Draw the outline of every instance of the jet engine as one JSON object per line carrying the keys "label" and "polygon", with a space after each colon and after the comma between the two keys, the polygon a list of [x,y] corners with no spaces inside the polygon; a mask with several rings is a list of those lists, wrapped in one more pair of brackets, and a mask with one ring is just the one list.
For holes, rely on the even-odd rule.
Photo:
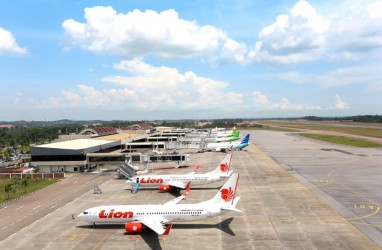
{"label": "jet engine", "polygon": [[168,185],[160,185],[159,188],[159,190],[163,192],[167,192],[170,191],[171,187]]}
{"label": "jet engine", "polygon": [[140,233],[142,232],[144,228],[143,224],[139,223],[127,223],[125,226],[126,232],[133,233]]}

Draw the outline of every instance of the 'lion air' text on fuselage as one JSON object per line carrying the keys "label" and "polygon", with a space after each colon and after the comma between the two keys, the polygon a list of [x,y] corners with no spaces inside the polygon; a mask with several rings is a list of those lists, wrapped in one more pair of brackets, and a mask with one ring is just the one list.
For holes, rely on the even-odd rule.
{"label": "'lion air' text on fuselage", "polygon": [[106,210],[101,210],[99,214],[99,218],[103,219],[104,218],[132,218],[133,216],[133,212],[129,211],[125,212],[116,211],[113,209],[111,209],[110,212],[106,212]]}
{"label": "'lion air' text on fuselage", "polygon": [[153,178],[147,177],[149,178],[144,179],[146,178],[142,178],[140,181],[140,183],[163,183],[163,179],[161,178],[155,179],[157,178]]}

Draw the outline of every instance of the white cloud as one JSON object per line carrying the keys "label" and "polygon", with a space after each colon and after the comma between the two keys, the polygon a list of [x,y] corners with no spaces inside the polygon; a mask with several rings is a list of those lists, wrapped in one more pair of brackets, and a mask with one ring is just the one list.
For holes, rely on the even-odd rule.
{"label": "white cloud", "polygon": [[121,70],[131,75],[123,76],[116,76],[104,77],[102,81],[122,86],[119,88],[105,89],[101,90],[88,85],[78,85],[76,90],[63,90],[60,95],[50,98],[45,104],[46,106],[61,107],[81,107],[111,109],[124,109],[129,108],[134,109],[157,110],[221,110],[228,109],[236,105],[240,105],[244,103],[244,94],[227,91],[228,83],[218,81],[208,78],[201,77],[190,71],[182,74],[177,69],[166,67],[155,67],[137,59],[129,61],[122,61],[114,66],[116,69]]}
{"label": "white cloud", "polygon": [[369,4],[368,5],[368,13],[370,17],[375,18],[382,18],[382,2],[374,2]]}
{"label": "white cloud", "polygon": [[109,53],[118,55],[127,58],[139,57],[153,54],[158,57],[165,58],[180,58],[198,55],[207,55],[211,54],[220,47],[227,39],[226,34],[219,29],[209,25],[200,26],[194,21],[188,21],[179,18],[177,12],[172,9],[166,10],[159,13],[152,10],[146,10],[144,13],[139,10],[135,10],[126,14],[118,13],[111,7],[106,7],[99,6],[85,9],[85,23],[81,23],[71,19],[65,20],[62,25],[65,31],[67,49],[77,45],[87,50],[99,53]]}
{"label": "white cloud", "polygon": [[343,101],[339,95],[335,95],[335,101],[336,99],[335,108],[340,109],[344,109],[348,108],[348,105]]}
{"label": "white cloud", "polygon": [[382,48],[382,28],[381,30],[382,22],[382,3],[373,3],[371,4],[356,5],[360,8],[354,9],[349,8],[349,12],[344,15],[334,17],[330,29],[327,34],[327,39],[328,55],[332,58],[339,60],[353,60],[358,59],[362,56],[369,55],[374,57],[375,55],[371,54],[372,51]]}
{"label": "white cloud", "polygon": [[278,110],[285,111],[290,110],[288,111],[309,110],[321,110],[322,108],[318,106],[314,106],[301,104],[294,104],[290,102],[287,98],[283,98],[278,102],[271,102],[266,95],[258,91],[254,91],[253,93],[252,91],[252,100],[254,108],[254,109],[259,110],[268,110],[273,111]]}
{"label": "white cloud", "polygon": [[269,102],[267,96],[258,91],[253,91],[255,92],[252,92],[253,103],[255,107],[259,107],[262,108],[267,107],[269,106]]}
{"label": "white cloud", "polygon": [[349,108],[348,104],[343,101],[339,95],[335,95],[335,101],[334,105],[326,106],[327,107],[315,105],[299,104],[290,102],[287,98],[283,97],[280,101],[276,102],[271,102],[268,97],[264,94],[258,91],[254,91],[252,94],[252,98],[253,108],[258,111],[260,110],[277,111],[308,111],[331,110],[338,110],[345,109]]}
{"label": "white cloud", "polygon": [[290,11],[288,14],[279,15],[274,23],[268,26],[263,28],[259,34],[259,39],[256,43],[256,47],[249,54],[248,58],[250,62],[258,63],[262,62],[286,64],[287,63],[296,63],[304,61],[309,61],[315,59],[318,55],[322,53],[322,49],[325,42],[325,32],[328,28],[330,23],[318,14],[316,10],[307,2],[303,0],[300,0]]}
{"label": "white cloud", "polygon": [[382,74],[381,76],[382,69],[382,65],[374,65],[370,66],[359,66],[339,68],[325,72],[318,76],[317,76],[316,80],[317,84],[323,87],[328,87],[326,88],[348,85],[357,84],[370,85],[374,85],[382,82]]}
{"label": "white cloud", "polygon": [[318,12],[315,7],[305,0],[300,0],[286,13],[278,15],[273,23],[261,29],[258,34],[258,38],[251,47],[244,43],[233,40],[222,29],[209,25],[198,25],[196,21],[181,19],[176,11],[171,9],[158,12],[151,10],[142,11],[136,10],[126,13],[119,13],[111,7],[98,6],[85,9],[84,22],[68,19],[63,22],[62,26],[65,32],[65,43],[67,49],[78,46],[83,49],[98,53],[114,54],[126,59],[141,58],[151,55],[161,58],[186,58],[198,56],[211,62],[222,64],[237,63],[243,64],[254,63],[277,64],[291,64],[319,60],[354,60],[382,47],[382,2],[364,2],[356,0],[345,0],[340,3],[330,5],[332,10]]}
{"label": "white cloud", "polygon": [[21,48],[17,43],[11,32],[8,31],[0,27],[0,55],[5,54],[25,55],[28,53],[26,48]]}
{"label": "white cloud", "polygon": [[330,16],[326,13],[320,14],[311,4],[304,0],[300,0],[295,5],[288,13],[279,15],[273,24],[265,27],[259,32],[259,36],[253,49],[246,53],[245,62],[250,63],[287,64],[319,60],[355,60],[361,57],[375,57],[379,54],[372,52],[382,47],[382,2],[376,2],[367,3],[360,1],[354,1],[342,2],[337,5],[331,5],[331,7],[336,9]]}
{"label": "white cloud", "polygon": [[222,49],[221,56],[220,60],[222,64],[239,62],[240,63],[244,63],[245,61],[245,53],[246,55],[248,49],[247,48],[245,44],[241,43],[238,42],[231,39],[227,39],[227,40],[224,44]]}

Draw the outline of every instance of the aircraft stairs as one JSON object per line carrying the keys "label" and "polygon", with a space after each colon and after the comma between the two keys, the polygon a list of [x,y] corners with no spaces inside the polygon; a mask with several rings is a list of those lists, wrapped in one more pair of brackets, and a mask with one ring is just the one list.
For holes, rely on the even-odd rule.
{"label": "aircraft stairs", "polygon": [[129,178],[135,175],[137,171],[124,162],[120,162],[118,171],[120,176],[120,177],[125,178]]}

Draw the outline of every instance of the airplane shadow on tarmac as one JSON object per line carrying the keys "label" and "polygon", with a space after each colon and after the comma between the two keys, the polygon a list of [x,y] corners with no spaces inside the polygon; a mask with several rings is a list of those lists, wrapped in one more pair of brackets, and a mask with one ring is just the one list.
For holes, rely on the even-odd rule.
{"label": "airplane shadow on tarmac", "polygon": [[[182,195],[182,192],[184,192],[184,190],[179,190],[179,191],[175,189],[171,189],[168,193],[169,193],[175,197],[178,197]],[[202,188],[204,187],[196,188],[191,188],[191,193],[193,189],[194,190],[218,190],[222,187],[218,186],[220,187],[212,188]],[[139,189],[138,193],[142,191],[144,192],[147,191],[155,191],[159,189],[157,188],[139,188]],[[131,191],[131,189],[124,189],[127,190]],[[158,193],[163,193],[160,191],[158,191]]]}
{"label": "airplane shadow on tarmac", "polygon": [[[216,224],[207,224],[197,223],[199,224],[190,223],[186,224],[186,223],[173,224],[172,230],[183,229],[206,229],[215,228],[220,230],[232,236],[237,236],[230,227],[230,224],[234,218],[232,217]],[[142,238],[148,245],[152,249],[158,249],[158,250],[162,249],[160,238],[155,232],[146,228],[143,233],[137,234],[125,232],[124,235],[128,236],[135,235],[140,235]],[[120,229],[124,226],[121,224],[97,224],[95,229]],[[80,228],[92,228],[92,225],[82,225],[76,227]],[[171,234],[166,237],[171,237]]]}
{"label": "airplane shadow on tarmac", "polygon": [[216,228],[232,236],[236,236],[235,234],[230,227],[230,224],[234,218],[232,217],[216,224],[205,224],[201,223],[197,224],[193,223],[185,224],[186,223],[173,224],[172,229],[172,230],[181,229],[203,229]]}
{"label": "airplane shadow on tarmac", "polygon": [[[206,229],[215,228],[220,230],[232,236],[236,236],[235,234],[230,227],[230,224],[234,218],[232,217],[216,224],[194,224],[188,223],[190,224],[181,223],[177,224],[173,224],[171,230],[182,229]],[[151,249],[158,249],[158,250],[162,249],[162,245],[161,242],[160,237],[162,236],[158,236],[154,231],[145,229],[144,233],[140,234],[142,238],[148,245]],[[125,233],[125,235],[132,235],[134,234]],[[169,236],[165,236],[167,237],[171,237],[171,233],[170,232]],[[162,241],[163,244],[165,242],[163,241]]]}

